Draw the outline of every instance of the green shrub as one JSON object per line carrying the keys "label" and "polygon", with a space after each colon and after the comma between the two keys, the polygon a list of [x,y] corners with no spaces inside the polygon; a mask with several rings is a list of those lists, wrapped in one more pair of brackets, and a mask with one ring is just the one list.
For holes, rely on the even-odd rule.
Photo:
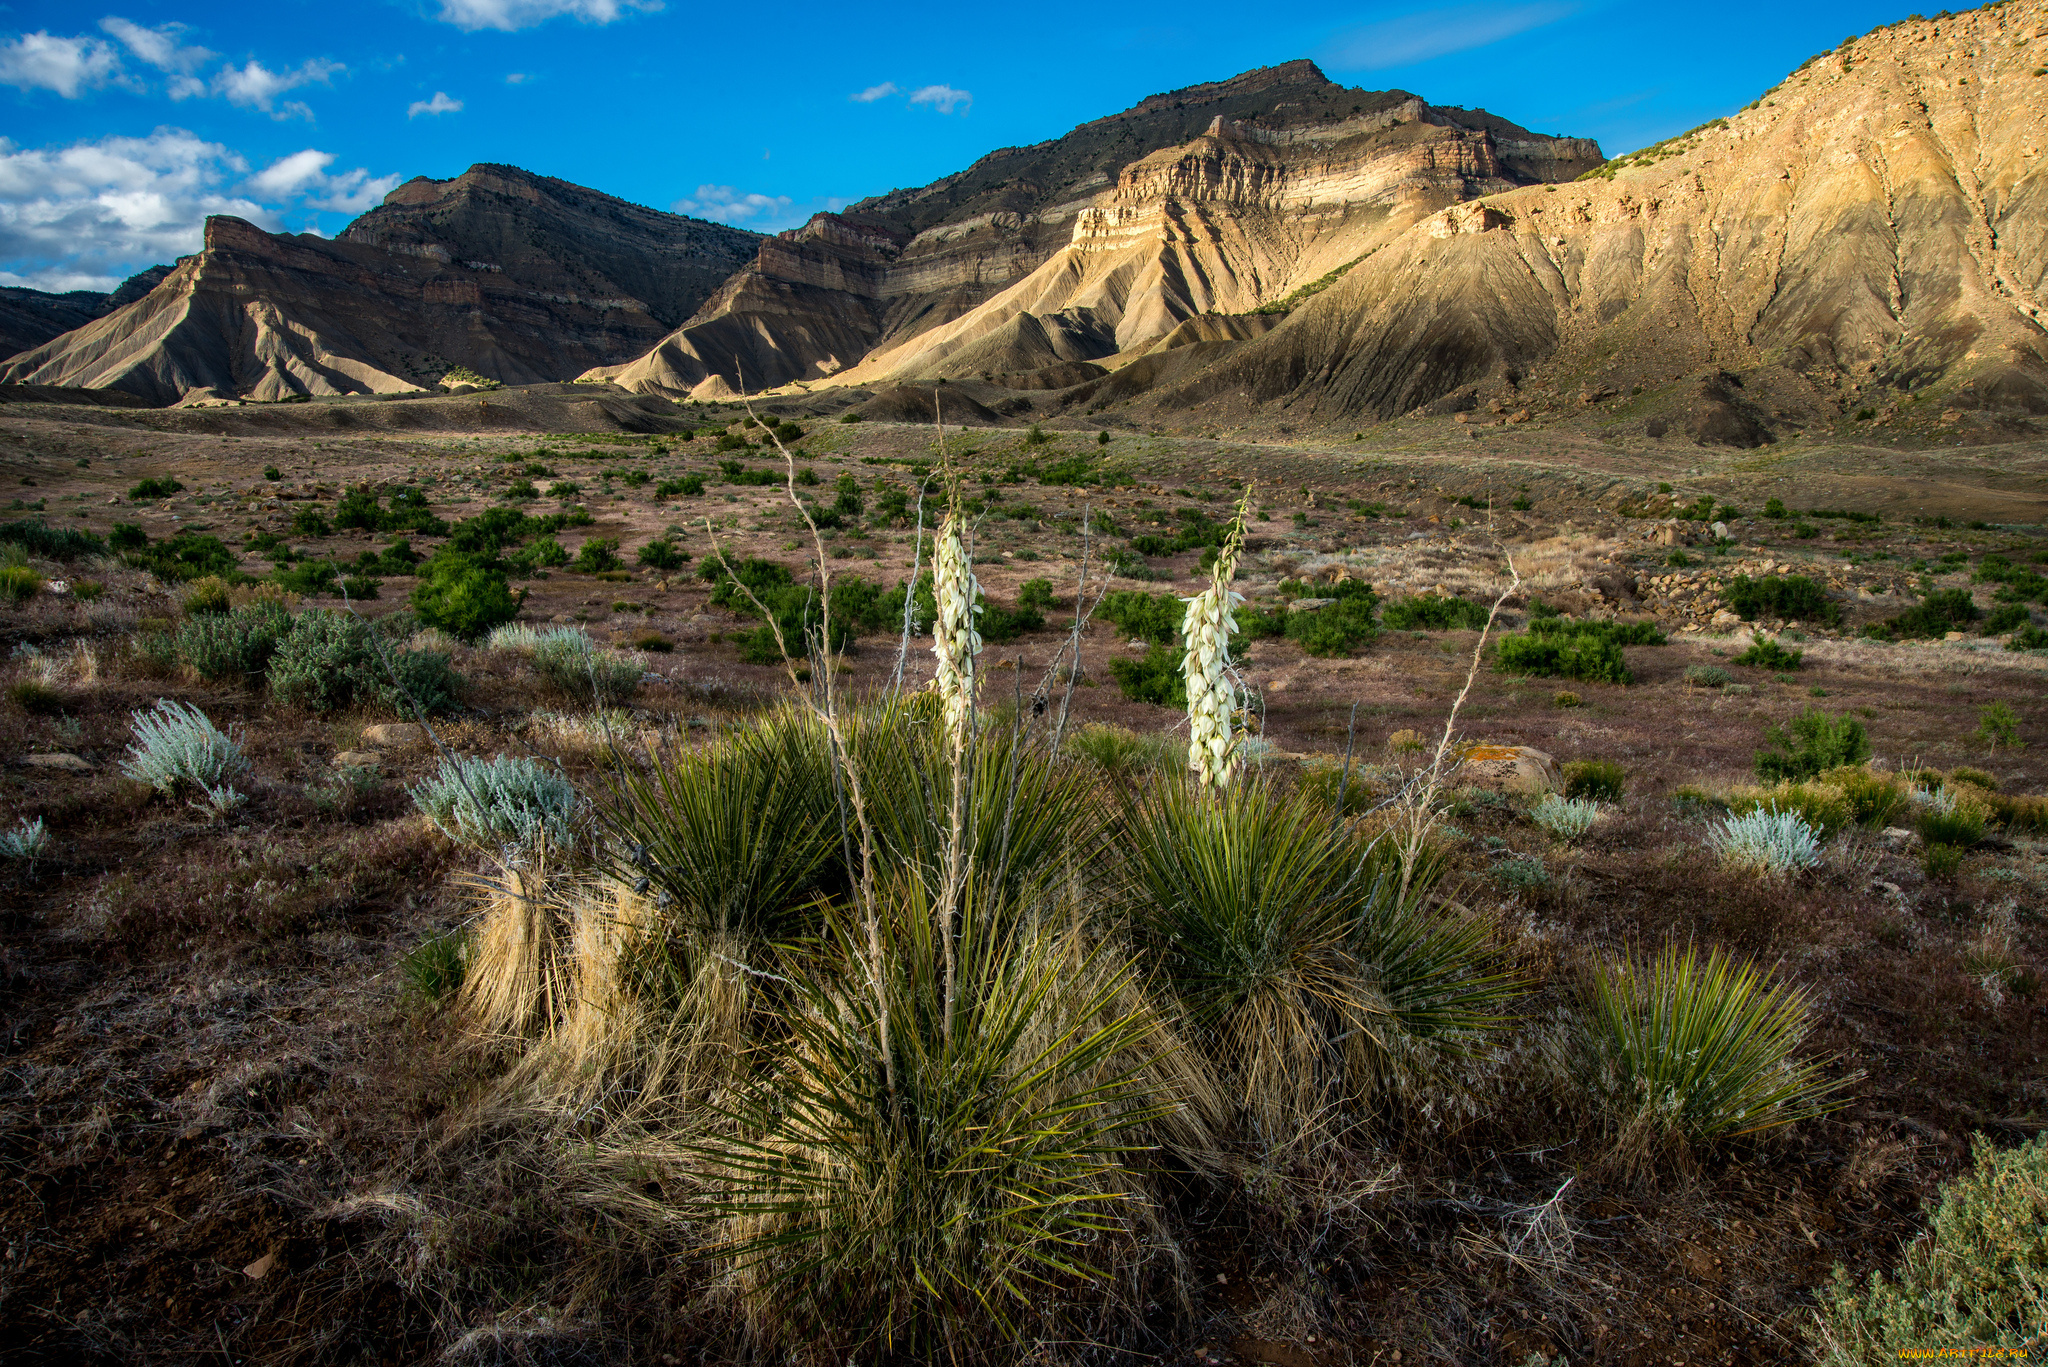
{"label": "green shrub", "polygon": [[1502,673],[1559,678],[1626,685],[1634,681],[1620,648],[1611,640],[1595,636],[1521,633],[1502,636],[1496,654],[1496,668]]}
{"label": "green shrub", "polygon": [[569,567],[574,571],[593,574],[620,569],[623,563],[617,553],[620,544],[617,538],[594,538],[586,540],[580,547]]}
{"label": "green shrub", "polygon": [[1696,1146],[1754,1134],[1823,1114],[1842,1104],[1836,1095],[1846,1083],[1827,1080],[1823,1062],[1797,1060],[1796,1053],[1808,1030],[1808,998],[1799,988],[1771,982],[1755,965],[1733,959],[1717,948],[1702,959],[1695,948],[1672,946],[1646,963],[1602,966],[1595,975],[1584,1030],[1594,1089],[1619,1136],[1642,1144],[1678,1138]]}
{"label": "green shrub", "polygon": [[132,501],[142,501],[166,498],[184,490],[185,486],[174,478],[166,477],[148,477],[137,482],[128,492],[128,498]]}
{"label": "green shrub", "polygon": [[1025,632],[1041,630],[1045,625],[1043,613],[1035,607],[1020,604],[1008,609],[988,604],[984,600],[981,613],[977,620],[977,630],[986,643],[1001,644],[1014,640]]}
{"label": "green shrub", "polygon": [[665,499],[683,496],[694,497],[703,494],[705,487],[703,479],[699,476],[692,474],[675,479],[660,481],[655,488],[654,495],[656,499]]}
{"label": "green shrub", "polygon": [[1377,594],[1362,581],[1347,581],[1331,587],[1337,600],[1317,609],[1291,609],[1286,616],[1286,635],[1310,655],[1328,658],[1345,656],[1359,646],[1376,639],[1379,628],[1376,618]]}
{"label": "green shrub", "polygon": [[1788,727],[1771,726],[1765,733],[1765,748],[1755,752],[1754,767],[1758,776],[1769,782],[1794,782],[1815,777],[1823,771],[1868,760],[1872,750],[1865,729],[1860,720],[1846,714],[1832,717],[1816,707],[1808,707],[1792,719]]}
{"label": "green shrub", "polygon": [[1124,696],[1130,700],[1181,709],[1188,705],[1180,652],[1167,645],[1153,645],[1142,658],[1116,657],[1109,662],[1110,672]]}
{"label": "green shrub", "polygon": [[1145,640],[1158,645],[1170,645],[1177,640],[1187,607],[1171,594],[1150,594],[1133,589],[1107,593],[1096,611],[1114,624],[1127,636]]}
{"label": "green shrub", "polygon": [[2008,642],[2007,649],[2013,651],[2048,650],[2048,628],[2033,626],[2026,626],[2015,632],[2012,640]]}
{"label": "green shrub", "polygon": [[1769,575],[1756,578],[1737,576],[1724,588],[1724,596],[1732,611],[1746,621],[1760,616],[1834,623],[1840,619],[1840,608],[1829,598],[1822,584],[1804,575]]}
{"label": "green shrub", "polygon": [[1651,621],[1626,622],[1552,617],[1531,619],[1529,634],[1546,637],[1601,640],[1620,646],[1659,646],[1667,643],[1667,639]]}
{"label": "green shrub", "polygon": [[1717,666],[1701,665],[1686,666],[1682,676],[1683,682],[1690,687],[1713,689],[1719,689],[1729,684],[1732,676],[1724,669]]}
{"label": "green shrub", "polygon": [[1752,789],[1731,794],[1728,806],[1732,813],[1741,814],[1757,811],[1778,814],[1790,812],[1798,814],[1812,832],[1823,841],[1857,823],[1857,807],[1841,787],[1820,780],[1800,783],[1786,783],[1763,789]]}
{"label": "green shrub", "polygon": [[1983,839],[1990,814],[1989,805],[1967,790],[1944,787],[1934,793],[1918,815],[1915,826],[1928,846],[1943,845],[1964,849],[1975,846]]}
{"label": "green shrub", "polygon": [[[0,523],[0,545],[18,546],[26,553],[44,558],[69,562],[83,556],[103,554],[109,547],[96,534],[67,528],[51,528],[40,520]],[[116,523],[116,529],[130,525]]]}
{"label": "green shrub", "polygon": [[9,685],[6,691],[8,698],[29,714],[41,716],[56,716],[63,712],[66,698],[58,689],[34,679],[24,679]]}
{"label": "green shrub", "polygon": [[461,682],[444,653],[383,646],[382,655],[391,662],[388,674],[372,634],[378,629],[350,613],[314,608],[300,614],[278,638],[267,673],[273,694],[281,703],[324,714],[354,705],[371,705],[410,714],[410,700],[428,713],[443,711],[453,704]]}
{"label": "green shrub", "polygon": [[184,582],[209,575],[232,576],[238,572],[239,557],[215,536],[181,532],[170,539],[132,551],[126,556],[130,564],[146,570],[165,581]]}
{"label": "green shrub", "polygon": [[2031,624],[2031,614],[2025,606],[2020,604],[2007,604],[1993,610],[1984,620],[1979,633],[1986,636],[1994,636],[2016,631]]}
{"label": "green shrub", "polygon": [[1017,602],[1020,607],[1037,609],[1042,612],[1055,606],[1053,588],[1049,579],[1035,578],[1023,582],[1018,591]]}
{"label": "green shrub", "polygon": [[1776,641],[1761,637],[1756,637],[1750,647],[1732,660],[1733,664],[1775,671],[1790,671],[1800,669],[1803,658],[1803,651],[1789,650]]}
{"label": "green shrub", "polygon": [[1961,867],[1967,852],[1963,846],[1943,843],[1929,843],[1922,849],[1921,864],[1924,875],[1932,881],[1944,882],[1952,880]]}
{"label": "green shrub", "polygon": [[1185,762],[1186,748],[1172,736],[1156,732],[1138,733],[1113,725],[1096,723],[1078,728],[1065,740],[1069,750],[1093,762],[1108,778],[1123,780],[1148,772],[1169,772]]}
{"label": "green shrub", "polygon": [[651,541],[639,549],[636,558],[638,564],[663,572],[678,570],[686,564],[690,557],[681,550],[672,539],[664,537]]}
{"label": "green shrub", "polygon": [[472,947],[472,935],[465,930],[454,930],[429,936],[404,956],[400,964],[401,976],[407,988],[418,998],[431,1005],[452,998],[460,989],[465,978]]}
{"label": "green shrub", "polygon": [[1821,781],[1841,793],[1850,806],[1851,817],[1857,824],[1868,827],[1889,827],[1905,809],[1909,801],[1905,785],[1893,775],[1874,771],[1864,764],[1852,764],[1828,769],[1819,776]]}
{"label": "green shrub", "polygon": [[1626,771],[1618,762],[1590,760],[1569,762],[1564,768],[1564,796],[1573,799],[1584,798],[1613,803],[1622,802],[1626,784]]}
{"label": "green shrub", "polygon": [[308,596],[334,593],[338,575],[336,566],[331,561],[306,561],[293,565],[279,567],[272,572],[271,580],[285,592]]}
{"label": "green shrub", "polygon": [[541,535],[506,557],[511,565],[522,572],[529,573],[541,568],[565,565],[569,562],[570,556],[553,535]]}
{"label": "green shrub", "polygon": [[1489,616],[1489,607],[1459,597],[1431,594],[1424,594],[1388,603],[1382,614],[1382,623],[1387,629],[1412,631],[1477,630],[1484,628]]}
{"label": "green shrub", "polygon": [[139,550],[148,544],[148,537],[137,524],[117,522],[112,525],[107,541],[109,549],[119,552]]}
{"label": "green shrub", "polygon": [[1888,1367],[1922,1352],[1954,1345],[2009,1349],[2020,1355],[2048,1338],[2048,1298],[2041,1289],[2041,1268],[2048,1263],[2048,1135],[2002,1150],[1987,1139],[1978,1140],[1972,1171],[1946,1183],[1925,1235],[1909,1244],[1893,1277],[1874,1272],[1862,1288],[1839,1264],[1818,1297],[1818,1316],[1812,1335],[1821,1367]]}
{"label": "green shrub", "polygon": [[1979,708],[1980,722],[1975,738],[1993,751],[2001,745],[2009,749],[2021,748],[2022,744],[2019,738],[2019,717],[2009,704],[2001,701]]}
{"label": "green shrub", "polygon": [[44,582],[41,576],[25,565],[8,565],[0,568],[0,599],[15,606],[26,602],[42,591]]}
{"label": "green shrub", "polygon": [[1885,640],[1941,638],[1953,630],[1959,630],[1978,620],[1982,614],[1967,589],[1953,588],[1928,593],[1919,604],[1905,612],[1864,628],[1862,635]]}
{"label": "green shrub", "polygon": [[517,615],[518,604],[502,571],[490,568],[473,556],[444,549],[420,567],[419,577],[409,602],[422,625],[437,628],[463,640],[474,640]]}
{"label": "green shrub", "polygon": [[223,612],[190,616],[179,625],[175,638],[177,657],[208,682],[230,681],[254,687],[262,682],[281,635],[289,629],[291,619],[281,606],[271,603],[255,603]]}
{"label": "green shrub", "polygon": [[600,648],[581,632],[566,631],[547,635],[531,651],[536,670],[554,691],[586,704],[609,707],[626,701],[637,689],[645,672],[643,666],[630,656]]}

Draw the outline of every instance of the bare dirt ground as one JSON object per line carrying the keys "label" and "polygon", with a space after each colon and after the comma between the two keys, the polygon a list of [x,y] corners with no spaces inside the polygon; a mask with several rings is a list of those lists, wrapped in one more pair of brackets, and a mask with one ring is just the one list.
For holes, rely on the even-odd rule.
{"label": "bare dirt ground", "polygon": [[[1085,548],[1092,567],[1191,509],[1225,520],[1246,480],[1256,506],[1241,586],[1257,604],[1284,578],[1364,577],[1388,600],[1435,589],[1490,600],[1510,556],[1525,584],[1506,609],[1513,626],[1536,599],[1570,613],[1655,618],[1671,644],[1629,648],[1630,687],[1479,673],[1459,723],[1467,737],[1625,765],[1630,789],[1619,814],[1567,849],[1498,803],[1454,810],[1460,899],[1491,915],[1537,985],[1531,1016],[1572,989],[1575,955],[1681,939],[1735,945],[1808,987],[1817,1005],[1816,1049],[1865,1074],[1846,1110],[1651,1191],[1585,1178],[1563,1208],[1572,1236],[1555,1255],[1507,1254],[1506,1235],[1582,1168],[1577,1154],[1530,1148],[1513,1117],[1446,1118],[1442,1133],[1387,1137],[1407,1176],[1371,1243],[1301,1276],[1228,1228],[1194,1250],[1211,1297],[1158,1341],[1159,1362],[1409,1362],[1770,1363],[1800,1360],[1813,1289],[1838,1262],[1859,1273],[1889,1263],[1977,1135],[2008,1143],[2048,1124],[2040,997],[1984,981],[1976,951],[1998,934],[2023,986],[2048,973],[2048,841],[2000,836],[1939,882],[1906,845],[1853,836],[1799,884],[1729,883],[1701,849],[1701,818],[1673,793],[1745,782],[1764,730],[1812,704],[1863,718],[1878,756],[1898,767],[1982,768],[2009,793],[2048,789],[2047,656],[1981,637],[1886,645],[1853,635],[1934,587],[1967,587],[1986,553],[2023,561],[2048,546],[2048,446],[2037,443],[1913,449],[1800,442],[1753,452],[1627,449],[1571,432],[1489,431],[1482,440],[1440,423],[1366,437],[1070,431],[970,430],[947,438],[987,510],[976,536],[977,573],[996,604],[1047,578],[1056,601],[1045,629],[988,649],[987,701],[1030,698],[1064,635]],[[0,825],[40,815],[53,837],[45,857],[0,866],[0,1231],[0,1360],[16,1363],[683,1360],[692,1338],[645,1301],[579,1307],[596,1332],[510,1339],[483,1330],[554,1313],[525,1301],[565,1236],[535,1228],[452,1278],[435,1249],[393,1242],[394,1219],[433,1166],[436,1125],[498,1065],[468,1042],[459,1018],[406,990],[401,956],[467,914],[458,854],[414,815],[403,788],[432,768],[425,752],[386,751],[370,791],[336,789],[332,761],[383,716],[306,717],[247,693],[138,671],[129,635],[178,613],[177,589],[111,561],[40,569],[105,585],[94,602],[47,593],[0,611],[8,680],[49,680],[61,708],[0,701],[7,736]],[[601,642],[662,638],[634,708],[643,727],[679,735],[773,696],[781,673],[738,658],[738,620],[692,572],[713,547],[802,567],[805,544],[782,488],[734,483],[719,461],[770,470],[769,452],[711,449],[731,411],[687,410],[696,436],[528,431],[501,417],[479,430],[353,430],[310,407],[171,414],[14,404],[0,410],[0,515],[102,533],[131,522],[151,537],[269,533],[304,556],[351,562],[390,535],[294,533],[294,518],[359,485],[417,485],[450,523],[525,492],[531,511],[584,506],[594,521],[560,538],[617,537],[626,566],[605,578],[560,567],[524,581],[523,621],[584,624]],[[1277,750],[1384,758],[1396,732],[1441,730],[1477,634],[1388,632],[1349,658],[1313,659],[1288,639],[1256,641],[1242,662]],[[849,475],[861,510],[827,533],[834,571],[895,585],[916,557],[914,479],[937,445],[928,428],[802,420],[801,458],[822,507]],[[131,712],[167,695],[244,726],[257,774],[250,804],[226,821],[155,799],[118,772]],[[1752,631],[1721,613],[1720,581],[1787,568],[1831,584],[1848,614],[1840,628],[1782,623],[1807,658],[1796,674],[1734,668],[1735,688],[1687,687],[1687,666],[1728,665]],[[511,656],[459,648],[470,690],[446,737],[473,754],[538,746],[594,777],[594,756],[524,727],[551,700]],[[1075,719],[1163,732],[1183,719],[1120,695],[1106,662],[1139,652],[1100,619],[1087,630]],[[1197,552],[1124,559],[1125,588],[1193,592]],[[856,688],[896,668],[897,640],[871,635],[846,661]],[[1980,710],[2001,701],[2016,711],[2025,748],[1985,749]],[[1701,523],[1663,517],[1702,498],[1739,509],[1718,551]],[[665,533],[696,559],[668,575],[635,565],[636,548]],[[1544,859],[1549,881],[1519,889],[1492,874],[1506,856]],[[1774,496],[1794,511],[1879,513],[1883,521],[1759,516]],[[402,608],[411,580],[386,575],[370,613]],[[169,497],[129,498],[145,477],[182,483]],[[929,678],[927,643],[911,642],[906,676]],[[656,497],[662,482],[695,475],[704,492]],[[77,773],[28,763],[53,752],[79,757]],[[1071,460],[1081,485],[1035,478]]]}

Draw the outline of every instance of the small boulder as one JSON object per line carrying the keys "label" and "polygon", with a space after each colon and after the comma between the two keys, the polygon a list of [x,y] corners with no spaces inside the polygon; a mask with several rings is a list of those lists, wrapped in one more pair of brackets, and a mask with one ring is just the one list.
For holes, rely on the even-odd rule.
{"label": "small boulder", "polygon": [[58,752],[29,754],[22,757],[20,762],[28,767],[59,772],[85,774],[94,772],[94,767],[75,754]]}
{"label": "small boulder", "polygon": [[375,767],[381,760],[382,756],[378,751],[358,750],[346,750],[335,754],[332,762],[335,768],[358,767]]}
{"label": "small boulder", "polygon": [[1532,747],[1486,744],[1469,747],[1464,754],[1460,778],[1475,785],[1491,787],[1504,791],[1539,793],[1561,790],[1561,775],[1553,756]]}
{"label": "small boulder", "polygon": [[363,741],[371,746],[381,748],[406,749],[418,747],[426,743],[427,737],[424,727],[413,723],[383,723],[369,726],[363,732]]}

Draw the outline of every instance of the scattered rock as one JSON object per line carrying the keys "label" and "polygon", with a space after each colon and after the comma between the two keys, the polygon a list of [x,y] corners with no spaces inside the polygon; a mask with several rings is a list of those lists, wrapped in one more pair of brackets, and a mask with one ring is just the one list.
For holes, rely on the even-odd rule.
{"label": "scattered rock", "polygon": [[335,754],[332,762],[335,767],[371,767],[376,765],[383,759],[379,752],[372,750],[346,750]]}
{"label": "scattered rock", "polygon": [[82,774],[94,772],[94,767],[75,754],[58,752],[29,754],[22,757],[20,763],[29,767],[53,771]]}
{"label": "scattered rock", "polygon": [[363,731],[363,741],[372,746],[382,748],[412,748],[425,744],[427,740],[426,732],[421,725],[410,723],[383,723],[369,726]]}
{"label": "scattered rock", "polygon": [[1560,773],[1553,756],[1532,747],[1480,744],[1465,751],[1460,777],[1473,783],[1507,790],[1537,793],[1559,790],[1562,786]]}
{"label": "scattered rock", "polygon": [[242,1269],[243,1274],[253,1280],[263,1279],[276,1266],[278,1259],[276,1252],[271,1252],[264,1255]]}

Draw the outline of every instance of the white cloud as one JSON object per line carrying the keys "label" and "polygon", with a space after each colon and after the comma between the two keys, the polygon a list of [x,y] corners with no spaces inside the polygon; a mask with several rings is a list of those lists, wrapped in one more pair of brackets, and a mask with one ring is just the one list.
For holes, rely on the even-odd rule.
{"label": "white cloud", "polygon": [[660,0],[441,0],[438,18],[466,31],[489,29],[510,32],[540,24],[556,17],[567,16],[592,24],[609,24],[632,12],[658,12],[664,7]]}
{"label": "white cloud", "polygon": [[885,82],[868,88],[849,96],[850,101],[865,103],[871,103],[891,95],[898,93],[898,87],[892,82]]}
{"label": "white cloud", "polygon": [[517,72],[510,72],[504,78],[505,83],[511,85],[519,85],[531,82],[534,78],[531,73]]}
{"label": "white cloud", "polygon": [[407,115],[409,120],[423,114],[437,115],[462,111],[463,101],[452,99],[444,92],[436,91],[431,100],[413,102],[408,106]]}
{"label": "white cloud", "polygon": [[285,156],[249,178],[242,187],[271,200],[302,196],[312,208],[359,214],[377,205],[400,181],[398,174],[372,178],[364,167],[336,175],[329,175],[326,168],[335,161],[335,154],[310,148]]}
{"label": "white cloud", "polygon": [[243,67],[226,66],[213,76],[211,90],[239,106],[258,109],[277,118],[304,117],[310,120],[312,111],[300,101],[287,102],[280,108],[273,108],[278,95],[310,83],[328,83],[333,75],[346,69],[341,63],[320,59],[309,60],[296,70],[273,72],[252,57]]}
{"label": "white cloud", "polygon": [[26,90],[49,89],[66,99],[77,98],[83,91],[100,87],[123,77],[119,55],[115,48],[102,40],[86,37],[54,37],[44,30],[20,35],[12,42],[0,47],[0,82]]}
{"label": "white cloud", "polygon": [[[173,22],[148,29],[118,16],[108,16],[100,21],[101,29],[121,42],[135,57],[158,70],[189,78],[201,67],[214,60],[219,55],[203,47],[182,45],[180,39],[190,26]],[[174,82],[173,99],[180,97]]]}
{"label": "white cloud", "polygon": [[0,138],[0,282],[47,290],[106,289],[135,270],[199,250],[206,216],[231,214],[273,231],[282,230],[287,213],[296,221],[319,211],[358,214],[375,205],[400,182],[397,174],[372,178],[365,168],[330,174],[335,154],[310,148],[282,157],[252,175],[247,161],[230,149],[181,129],[162,127],[143,138],[111,137],[59,147],[22,149]]}
{"label": "white cloud", "polygon": [[779,219],[785,216],[794,203],[790,197],[738,192],[733,186],[698,185],[694,198],[678,199],[671,207],[672,212],[743,226],[743,220],[767,217]]}
{"label": "white cloud", "polygon": [[1372,70],[1404,66],[1455,53],[1483,47],[1571,16],[1583,7],[1572,0],[1544,0],[1515,6],[1473,5],[1437,9],[1401,16],[1338,32],[1318,55],[1325,64],[1342,69]]}
{"label": "white cloud", "polygon": [[225,192],[224,183],[247,172],[247,164],[229,149],[175,128],[160,128],[146,138],[112,137],[55,148],[21,149],[0,139],[0,260],[14,277],[32,282],[124,276],[135,269],[199,249],[205,216],[228,213],[273,228],[278,217],[262,203]]}
{"label": "white cloud", "polygon": [[909,102],[913,105],[930,105],[943,114],[952,114],[957,106],[965,113],[970,109],[973,97],[970,92],[940,84],[923,87],[909,94]]}

